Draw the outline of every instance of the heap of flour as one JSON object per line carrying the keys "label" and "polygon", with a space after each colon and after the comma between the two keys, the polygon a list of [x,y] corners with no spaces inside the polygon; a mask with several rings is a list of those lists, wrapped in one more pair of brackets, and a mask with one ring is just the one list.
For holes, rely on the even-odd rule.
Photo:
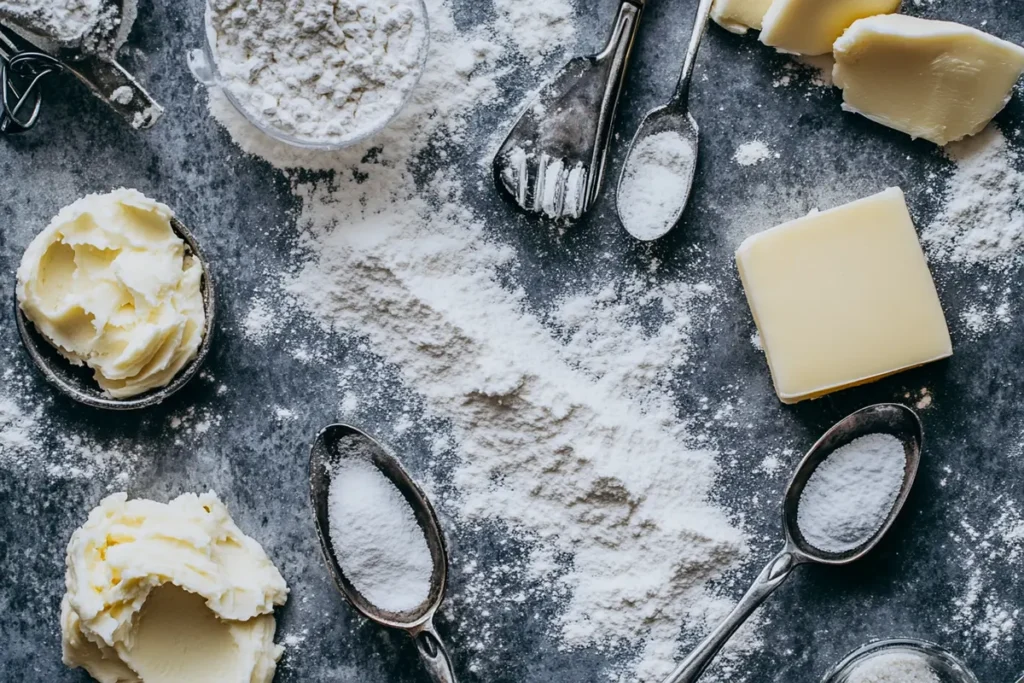
{"label": "heap of flour", "polygon": [[[681,631],[695,639],[733,606],[731,601],[710,587],[746,557],[746,537],[714,497],[720,472],[714,444],[698,441],[678,414],[670,387],[690,361],[690,331],[715,286],[662,281],[647,272],[591,290],[568,291],[549,316],[534,311],[522,288],[503,284],[515,265],[513,248],[494,237],[463,195],[479,177],[472,155],[489,153],[467,137],[470,119],[503,111],[497,83],[504,46],[517,44],[503,19],[458,29],[447,0],[428,0],[433,35],[428,66],[408,108],[381,134],[348,150],[329,154],[287,149],[260,135],[217,97],[210,108],[244,150],[265,156],[278,166],[335,170],[328,180],[293,174],[292,185],[301,203],[299,243],[303,257],[296,273],[282,278],[277,294],[261,293],[260,304],[286,320],[311,320],[326,333],[361,342],[397,373],[440,427],[433,441],[459,455],[457,463],[433,487],[436,502],[462,533],[494,526],[532,550],[524,556],[510,553],[500,571],[517,578],[497,592],[487,586],[497,567],[473,573],[449,599],[470,632],[479,634],[474,657],[501,656],[503,643],[492,622],[502,610],[522,610],[521,597],[508,586],[534,587],[540,600],[561,605],[561,615],[551,629],[562,647],[629,650],[636,658],[623,680],[660,681],[674,667]],[[505,664],[475,658],[472,665],[484,678]],[[635,314],[639,309],[657,311],[658,327],[642,325]],[[369,396],[346,397],[342,409],[351,414]],[[468,608],[473,596],[486,594],[487,610]],[[349,391],[358,392],[358,383],[344,382]]]}
{"label": "heap of flour", "polygon": [[224,88],[257,124],[308,143],[344,144],[381,128],[399,110],[417,81],[427,40],[427,21],[417,0],[268,0],[259,3],[240,0],[210,0],[207,12],[207,32]]}
{"label": "heap of flour", "polygon": [[79,49],[85,52],[107,52],[117,48],[125,41],[136,16],[136,1],[132,0],[125,2],[123,8],[106,0],[0,0],[0,13],[7,17],[16,18],[18,24],[60,47]]}

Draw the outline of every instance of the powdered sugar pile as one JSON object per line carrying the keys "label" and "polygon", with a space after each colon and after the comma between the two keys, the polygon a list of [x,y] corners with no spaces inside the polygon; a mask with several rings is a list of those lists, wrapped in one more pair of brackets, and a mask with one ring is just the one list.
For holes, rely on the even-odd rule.
{"label": "powdered sugar pile", "polygon": [[630,153],[618,198],[619,213],[625,227],[630,234],[639,239],[654,239],[663,235],[678,219],[688,199],[688,192],[696,164],[696,152],[692,143],[675,131],[666,131],[643,138]]}
{"label": "powdered sugar pile", "polygon": [[408,503],[396,487],[373,465],[365,451],[370,443],[351,438],[339,443],[340,460],[332,464],[330,474],[329,505],[330,535],[335,554],[346,577],[369,603],[384,610],[402,612],[414,610],[428,600],[433,563],[426,540]]}
{"label": "powdered sugar pile", "polygon": [[[746,553],[746,536],[711,499],[718,474],[715,449],[701,446],[679,418],[668,385],[688,356],[691,315],[712,305],[713,284],[660,283],[653,274],[565,297],[547,315],[532,311],[521,288],[504,284],[515,252],[487,234],[485,222],[467,206],[461,177],[431,163],[459,151],[469,117],[498,105],[496,77],[503,44],[516,44],[502,20],[473,29],[456,30],[450,6],[444,0],[429,0],[433,38],[427,70],[406,111],[382,134],[352,150],[328,155],[282,149],[262,138],[213,99],[210,106],[243,148],[269,156],[275,164],[337,170],[328,179],[291,178],[300,203],[302,265],[282,282],[276,299],[261,298],[278,316],[310,320],[325,332],[356,337],[395,370],[441,427],[434,440],[443,453],[449,443],[459,460],[432,485],[436,501],[456,522],[457,529],[496,524],[533,551],[491,571],[469,573],[470,586],[449,599],[455,611],[476,594],[488,594],[488,614],[498,600],[515,600],[486,588],[496,575],[528,578],[562,606],[554,631],[566,648],[621,646],[637,654],[623,680],[658,681],[672,669],[681,627],[693,638],[732,607],[708,585],[736,567]],[[634,315],[641,307],[661,311],[658,326],[645,329]],[[374,396],[345,395],[342,410],[359,410]],[[467,610],[462,617],[483,619],[473,627],[485,640],[491,632],[479,611]],[[474,650],[494,650],[501,642],[487,642]]]}
{"label": "powdered sugar pile", "polygon": [[870,540],[882,526],[889,515],[902,487],[906,463],[905,451],[899,439],[887,434],[871,434],[859,438],[831,453],[811,476],[800,498],[797,523],[806,540],[817,549],[833,553],[843,553],[860,547]]}
{"label": "powdered sugar pile", "polygon": [[208,4],[207,29],[220,76],[227,91],[258,124],[304,141],[339,144],[364,136],[384,125],[402,105],[416,81],[427,39],[426,19],[418,0],[348,0],[312,1],[266,0],[258,3],[235,0],[213,0]]}

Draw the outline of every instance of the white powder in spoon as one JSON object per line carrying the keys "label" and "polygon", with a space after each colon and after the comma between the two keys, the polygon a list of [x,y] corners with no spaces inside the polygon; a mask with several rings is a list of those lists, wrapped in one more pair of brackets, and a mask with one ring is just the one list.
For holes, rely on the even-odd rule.
{"label": "white powder in spoon", "polygon": [[847,683],[942,683],[942,679],[938,676],[932,667],[919,655],[903,652],[889,652],[874,657],[866,661],[852,672],[847,679]]}
{"label": "white powder in spoon", "polygon": [[847,552],[863,545],[881,528],[892,509],[901,489],[905,474],[906,456],[901,440],[889,434],[872,434],[857,439],[829,455],[812,474],[800,498],[797,523],[806,540],[814,547],[823,551],[837,553]]}
{"label": "white powder in spoon", "polygon": [[673,130],[649,136],[640,141],[629,157],[618,198],[618,206],[620,217],[627,231],[639,240],[655,239],[663,235],[679,217],[688,199],[687,186],[696,162],[695,150],[692,143]]}
{"label": "white powder in spoon", "polygon": [[331,483],[329,493],[330,537],[336,556],[344,574],[363,597],[374,606],[392,612],[411,611],[422,605],[429,597],[433,562],[425,536],[408,503],[396,486],[365,458],[358,456],[344,458],[331,468]]}

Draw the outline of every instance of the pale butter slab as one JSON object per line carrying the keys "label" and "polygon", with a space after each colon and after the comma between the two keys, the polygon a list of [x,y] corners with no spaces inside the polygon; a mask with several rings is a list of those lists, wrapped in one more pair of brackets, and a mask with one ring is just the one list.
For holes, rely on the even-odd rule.
{"label": "pale butter slab", "polygon": [[939,298],[902,191],[894,187],[872,197],[793,221],[748,238],[737,251],[737,262],[746,295],[756,323],[779,398],[788,405],[874,380],[953,355],[951,340]]}
{"label": "pale butter slab", "polygon": [[950,22],[929,20],[902,15],[872,17],[855,22],[834,45],[835,60],[834,83],[843,90],[845,109],[915,137],[942,145],[979,133],[1008,102],[1014,86],[1024,71],[1024,48],[970,27]]}

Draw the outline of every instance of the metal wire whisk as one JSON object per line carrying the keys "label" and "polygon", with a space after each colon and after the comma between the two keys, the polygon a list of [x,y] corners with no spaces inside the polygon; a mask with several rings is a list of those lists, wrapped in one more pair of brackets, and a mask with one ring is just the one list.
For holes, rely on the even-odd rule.
{"label": "metal wire whisk", "polygon": [[[0,97],[0,134],[7,135],[22,133],[34,127],[38,120],[42,104],[42,93],[39,86],[47,76],[61,71],[63,67],[60,61],[45,53],[29,51],[19,52],[15,45],[0,35],[0,89],[3,93]],[[22,115],[27,107],[28,115]]]}

